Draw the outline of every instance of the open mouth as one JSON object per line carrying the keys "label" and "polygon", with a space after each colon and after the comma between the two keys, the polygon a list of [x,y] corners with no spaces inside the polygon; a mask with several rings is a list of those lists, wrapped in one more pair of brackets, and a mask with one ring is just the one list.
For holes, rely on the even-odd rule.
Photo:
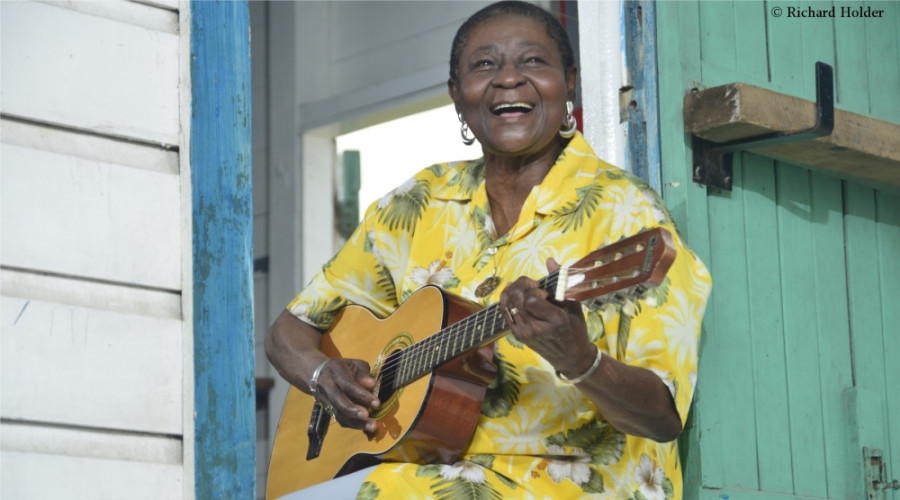
{"label": "open mouth", "polygon": [[533,105],[522,102],[516,102],[514,103],[503,103],[492,107],[491,112],[497,116],[508,117],[520,116],[528,113],[533,109]]}

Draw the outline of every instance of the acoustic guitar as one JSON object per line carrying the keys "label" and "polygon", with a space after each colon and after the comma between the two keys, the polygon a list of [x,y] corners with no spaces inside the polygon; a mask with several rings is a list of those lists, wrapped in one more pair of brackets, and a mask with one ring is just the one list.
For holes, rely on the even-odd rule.
{"label": "acoustic guitar", "polygon": [[[494,379],[493,342],[510,331],[497,303],[485,308],[427,285],[413,294],[390,316],[381,320],[364,307],[351,305],[340,310],[331,328],[323,335],[320,348],[327,356],[368,360],[377,383],[375,391],[382,405],[371,414],[379,426],[371,433],[339,426],[309,395],[293,387],[289,389],[275,439],[267,480],[267,500],[273,500],[295,491],[385,461],[452,464],[464,450],[474,432],[487,386]],[[538,282],[557,301],[569,300],[607,302],[637,296],[661,284],[676,255],[669,231],[656,227],[600,249],[571,266],[559,269]]]}

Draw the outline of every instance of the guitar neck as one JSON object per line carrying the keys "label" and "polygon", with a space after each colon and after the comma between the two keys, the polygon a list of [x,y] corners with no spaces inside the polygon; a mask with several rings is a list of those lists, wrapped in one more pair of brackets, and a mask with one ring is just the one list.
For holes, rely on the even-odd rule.
{"label": "guitar neck", "polygon": [[[570,267],[555,271],[539,281],[539,286],[558,301],[569,300],[607,300],[643,294],[647,289],[661,285],[676,253],[668,230],[658,227],[642,232],[596,250]],[[391,362],[384,365],[389,368],[391,383],[394,389],[398,389],[427,374],[440,365],[467,352],[481,347],[503,336],[510,329],[497,303],[493,304],[419,342],[391,355]]]}
{"label": "guitar neck", "polygon": [[[440,365],[467,352],[477,349],[504,336],[510,328],[500,309],[499,304],[492,304],[476,313],[397,353],[397,370],[393,379],[394,388],[398,389],[427,374]],[[538,281],[541,288],[550,292],[555,289],[559,274],[557,270]]]}

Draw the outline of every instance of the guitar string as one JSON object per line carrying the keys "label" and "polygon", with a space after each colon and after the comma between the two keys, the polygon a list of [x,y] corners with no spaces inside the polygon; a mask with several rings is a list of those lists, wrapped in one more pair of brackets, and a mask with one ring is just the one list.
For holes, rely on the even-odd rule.
{"label": "guitar string", "polygon": [[[492,320],[492,324],[496,322],[497,304],[493,304],[487,308],[481,310],[469,316],[458,322],[448,326],[429,337],[398,352],[410,352],[414,357],[417,353],[420,356],[424,355],[416,351],[423,351],[426,353],[432,351],[435,343],[440,343],[453,336],[461,330],[466,330],[474,324],[481,323],[486,323],[488,318]],[[541,280],[541,286],[545,288],[556,284],[557,273],[555,273]],[[384,368],[390,369],[400,361],[395,361],[392,363],[385,363]],[[501,329],[507,325],[503,324]]]}
{"label": "guitar string", "polygon": [[[396,378],[396,371],[401,363],[411,360],[413,374],[410,381],[428,372],[440,363],[434,364],[432,357],[430,362],[426,362],[426,357],[440,351],[442,345],[446,354],[447,349],[447,341],[451,339],[455,341],[454,347],[458,348],[459,333],[464,334],[480,322],[483,327],[489,319],[492,323],[487,336],[507,328],[505,319],[500,315],[501,324],[499,328],[495,327],[499,309],[498,304],[494,304],[464,319],[437,332],[431,336],[404,349],[391,354],[382,367],[382,373],[388,373]],[[546,290],[551,291],[556,287],[560,271],[555,271],[539,281],[540,286]],[[618,249],[619,256],[612,260],[618,260],[622,258],[622,253],[629,257],[642,252],[646,247],[642,248],[637,243],[630,247]],[[606,267],[602,264],[588,267],[570,268],[569,274],[583,274],[599,267]],[[461,354],[454,351],[454,355],[440,361],[443,362]],[[486,338],[482,329],[480,340]],[[649,246],[654,247],[655,239]],[[419,367],[420,362],[424,365]]]}
{"label": "guitar string", "polygon": [[[464,352],[456,353],[455,348],[459,348],[460,333],[472,332],[474,327],[480,323],[483,327],[490,321],[490,327],[485,336],[485,329],[479,335],[479,342],[496,332],[506,330],[508,326],[500,311],[499,304],[492,305],[473,314],[400,351],[390,354],[381,369],[382,379],[391,378],[394,391],[398,388],[397,372],[404,361],[412,365],[409,380],[403,380],[401,386],[423,375],[438,365]],[[447,351],[447,342],[453,340],[454,344],[450,349],[454,354],[436,364],[430,356],[443,345],[445,356]],[[559,272],[555,271],[539,281],[539,286],[546,290],[552,290],[557,285]],[[500,327],[496,327],[498,316],[500,320]]]}

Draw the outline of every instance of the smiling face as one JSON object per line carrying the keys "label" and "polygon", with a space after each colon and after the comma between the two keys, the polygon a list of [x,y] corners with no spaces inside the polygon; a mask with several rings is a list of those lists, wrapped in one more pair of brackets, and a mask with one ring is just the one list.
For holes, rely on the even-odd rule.
{"label": "smiling face", "polygon": [[566,114],[566,101],[574,98],[576,75],[575,68],[565,68],[556,42],[550,38],[542,24],[528,17],[510,14],[489,18],[473,28],[459,57],[458,80],[449,80],[449,91],[457,109],[483,147],[486,154],[504,155],[532,155],[561,148],[558,133]]}

